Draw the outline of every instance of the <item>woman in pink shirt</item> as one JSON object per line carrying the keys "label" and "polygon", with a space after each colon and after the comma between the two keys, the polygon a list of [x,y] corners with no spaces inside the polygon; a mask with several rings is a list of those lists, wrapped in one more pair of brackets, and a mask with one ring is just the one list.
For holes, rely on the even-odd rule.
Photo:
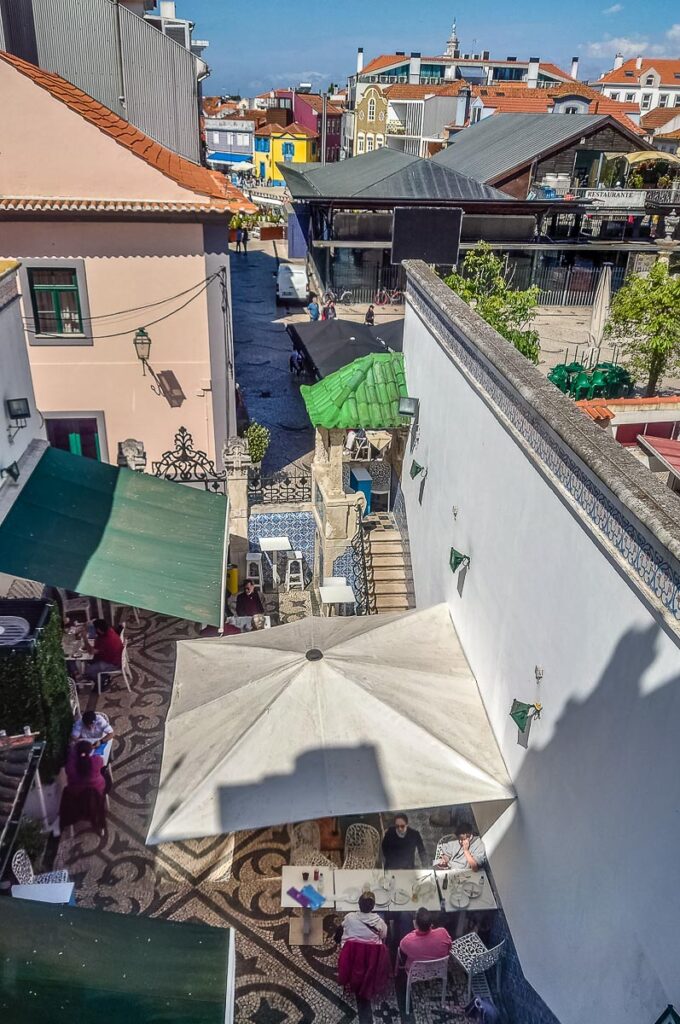
{"label": "woman in pink shirt", "polygon": [[413,962],[435,960],[448,956],[452,944],[452,940],[447,930],[442,927],[432,928],[432,913],[425,908],[419,908],[415,920],[416,928],[402,939],[399,948],[407,971]]}

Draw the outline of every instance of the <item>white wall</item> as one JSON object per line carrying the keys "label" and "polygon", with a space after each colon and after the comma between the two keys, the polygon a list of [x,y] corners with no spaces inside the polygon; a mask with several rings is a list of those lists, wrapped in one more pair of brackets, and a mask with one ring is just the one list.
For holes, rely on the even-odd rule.
{"label": "white wall", "polygon": [[[678,637],[623,570],[602,536],[580,518],[576,501],[556,481],[546,461],[516,434],[505,416],[520,394],[510,386],[510,400],[500,412],[498,393],[468,379],[411,306],[407,304],[404,343],[408,392],[420,399],[419,440],[411,456],[407,453],[403,482],[418,606],[447,601],[517,789],[518,801],[488,835],[492,866],[525,975],[563,1024],[653,1022],[669,1002],[680,1005],[678,920],[680,916],[680,778],[677,749],[680,720],[680,654]],[[531,730],[527,751],[520,746],[508,711],[514,697],[527,702],[542,700],[545,712]],[[470,571],[454,577],[448,565],[451,546],[471,556]],[[420,500],[421,478],[409,479],[412,457],[428,469]],[[544,680],[537,688],[534,666],[544,667]],[[583,417],[585,435],[592,428]]]}
{"label": "white wall", "polygon": [[[21,311],[17,287],[17,274],[13,272],[0,277],[0,469],[19,460],[32,438],[45,436],[41,417],[36,408],[32,379],[21,317]],[[18,431],[11,442],[6,429],[11,425],[6,414],[5,401],[11,398],[28,398],[31,414],[26,427]],[[0,488],[10,485],[9,478],[5,476],[0,480]]]}

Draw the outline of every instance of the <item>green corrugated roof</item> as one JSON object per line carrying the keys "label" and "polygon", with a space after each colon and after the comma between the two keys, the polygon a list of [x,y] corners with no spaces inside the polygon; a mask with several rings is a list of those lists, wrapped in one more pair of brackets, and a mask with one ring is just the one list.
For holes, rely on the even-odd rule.
{"label": "green corrugated roof", "polygon": [[357,359],[312,386],[302,386],[300,390],[306,405],[312,424],[316,427],[348,429],[358,428],[369,429],[385,429],[408,425],[408,419],[398,415],[398,398],[407,396],[403,353],[388,352],[371,354]]}

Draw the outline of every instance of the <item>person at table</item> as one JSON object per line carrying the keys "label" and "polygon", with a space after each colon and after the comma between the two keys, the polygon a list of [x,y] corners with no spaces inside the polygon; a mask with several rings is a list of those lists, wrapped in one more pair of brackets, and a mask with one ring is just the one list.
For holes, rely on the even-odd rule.
{"label": "person at table", "polygon": [[469,823],[465,822],[458,827],[456,834],[457,838],[450,842],[440,844],[439,853],[439,859],[434,862],[434,867],[444,867],[454,870],[470,870],[474,872],[479,871],[486,861],[486,854],[483,842],[479,836],[475,834],[472,827]]}
{"label": "person at table", "polygon": [[246,579],[243,589],[238,595],[236,601],[236,616],[241,617],[251,617],[258,614],[264,614],[264,609],[261,598],[255,587],[254,583],[252,579]]}
{"label": "person at table", "polygon": [[88,819],[95,830],[102,833],[105,826],[107,781],[103,773],[104,765],[102,757],[92,751],[90,742],[81,740],[69,750],[65,767],[67,779],[67,785],[63,791],[60,806],[60,828],[71,826],[84,819]]}
{"label": "person at table", "polygon": [[421,865],[425,866],[427,862],[427,857],[422,837],[419,831],[409,826],[407,814],[399,813],[393,818],[393,823],[385,832],[382,841],[383,862],[386,869],[394,870],[415,868],[415,856],[417,851]]}
{"label": "person at table", "polygon": [[369,891],[361,894],[359,901],[359,910],[348,913],[345,917],[342,928],[341,946],[349,940],[371,943],[383,943],[387,934],[387,925],[378,914],[374,912],[375,904],[375,895]]}
{"label": "person at table", "polygon": [[93,710],[86,710],[74,724],[71,734],[71,742],[87,741],[91,749],[103,743],[107,743],[113,739],[114,732],[106,716]]}
{"label": "person at table", "polygon": [[94,628],[94,639],[90,641],[86,626],[83,632],[83,648],[93,653],[93,660],[85,665],[83,675],[95,683],[100,673],[113,673],[120,672],[122,664],[123,643],[118,633],[103,619],[95,619],[92,624]]}
{"label": "person at table", "polygon": [[448,956],[451,950],[452,940],[446,928],[442,927],[433,928],[433,918],[431,913],[428,909],[421,907],[417,911],[414,923],[415,928],[401,940],[399,947],[406,970],[415,961],[437,960]]}

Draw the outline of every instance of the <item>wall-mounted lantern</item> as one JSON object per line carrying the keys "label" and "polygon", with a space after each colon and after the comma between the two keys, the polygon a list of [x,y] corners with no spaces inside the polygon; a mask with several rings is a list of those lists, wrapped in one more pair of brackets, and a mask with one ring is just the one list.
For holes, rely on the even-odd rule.
{"label": "wall-mounted lantern", "polygon": [[146,368],[149,359],[151,344],[151,339],[145,329],[139,328],[136,332],[134,338],[134,345],[138,359],[142,362],[143,370],[143,375],[146,375]]}
{"label": "wall-mounted lantern", "polygon": [[514,699],[512,705],[510,712],[510,716],[522,734],[526,732],[532,720],[540,718],[542,707],[541,703],[528,704]]}
{"label": "wall-mounted lantern", "polygon": [[410,471],[410,478],[414,479],[421,474],[426,475],[427,471],[425,467],[421,465],[414,459],[411,464]]}
{"label": "wall-mounted lantern", "polygon": [[25,398],[14,398],[6,400],[6,414],[8,419],[12,421],[12,425],[8,427],[8,436],[11,443],[19,431],[27,426],[27,419],[31,416],[29,400]]}
{"label": "wall-mounted lantern", "polygon": [[461,566],[470,567],[470,556],[460,552],[456,549],[452,547],[450,551],[450,558],[449,562],[451,571],[455,574]]}
{"label": "wall-mounted lantern", "polygon": [[403,396],[399,400],[398,411],[400,416],[405,416],[413,418],[417,415],[419,407],[419,400],[416,398]]}
{"label": "wall-mounted lantern", "polygon": [[20,469],[18,463],[15,461],[5,468],[0,468],[0,478],[6,475],[10,477],[14,482],[18,481],[20,474]]}

